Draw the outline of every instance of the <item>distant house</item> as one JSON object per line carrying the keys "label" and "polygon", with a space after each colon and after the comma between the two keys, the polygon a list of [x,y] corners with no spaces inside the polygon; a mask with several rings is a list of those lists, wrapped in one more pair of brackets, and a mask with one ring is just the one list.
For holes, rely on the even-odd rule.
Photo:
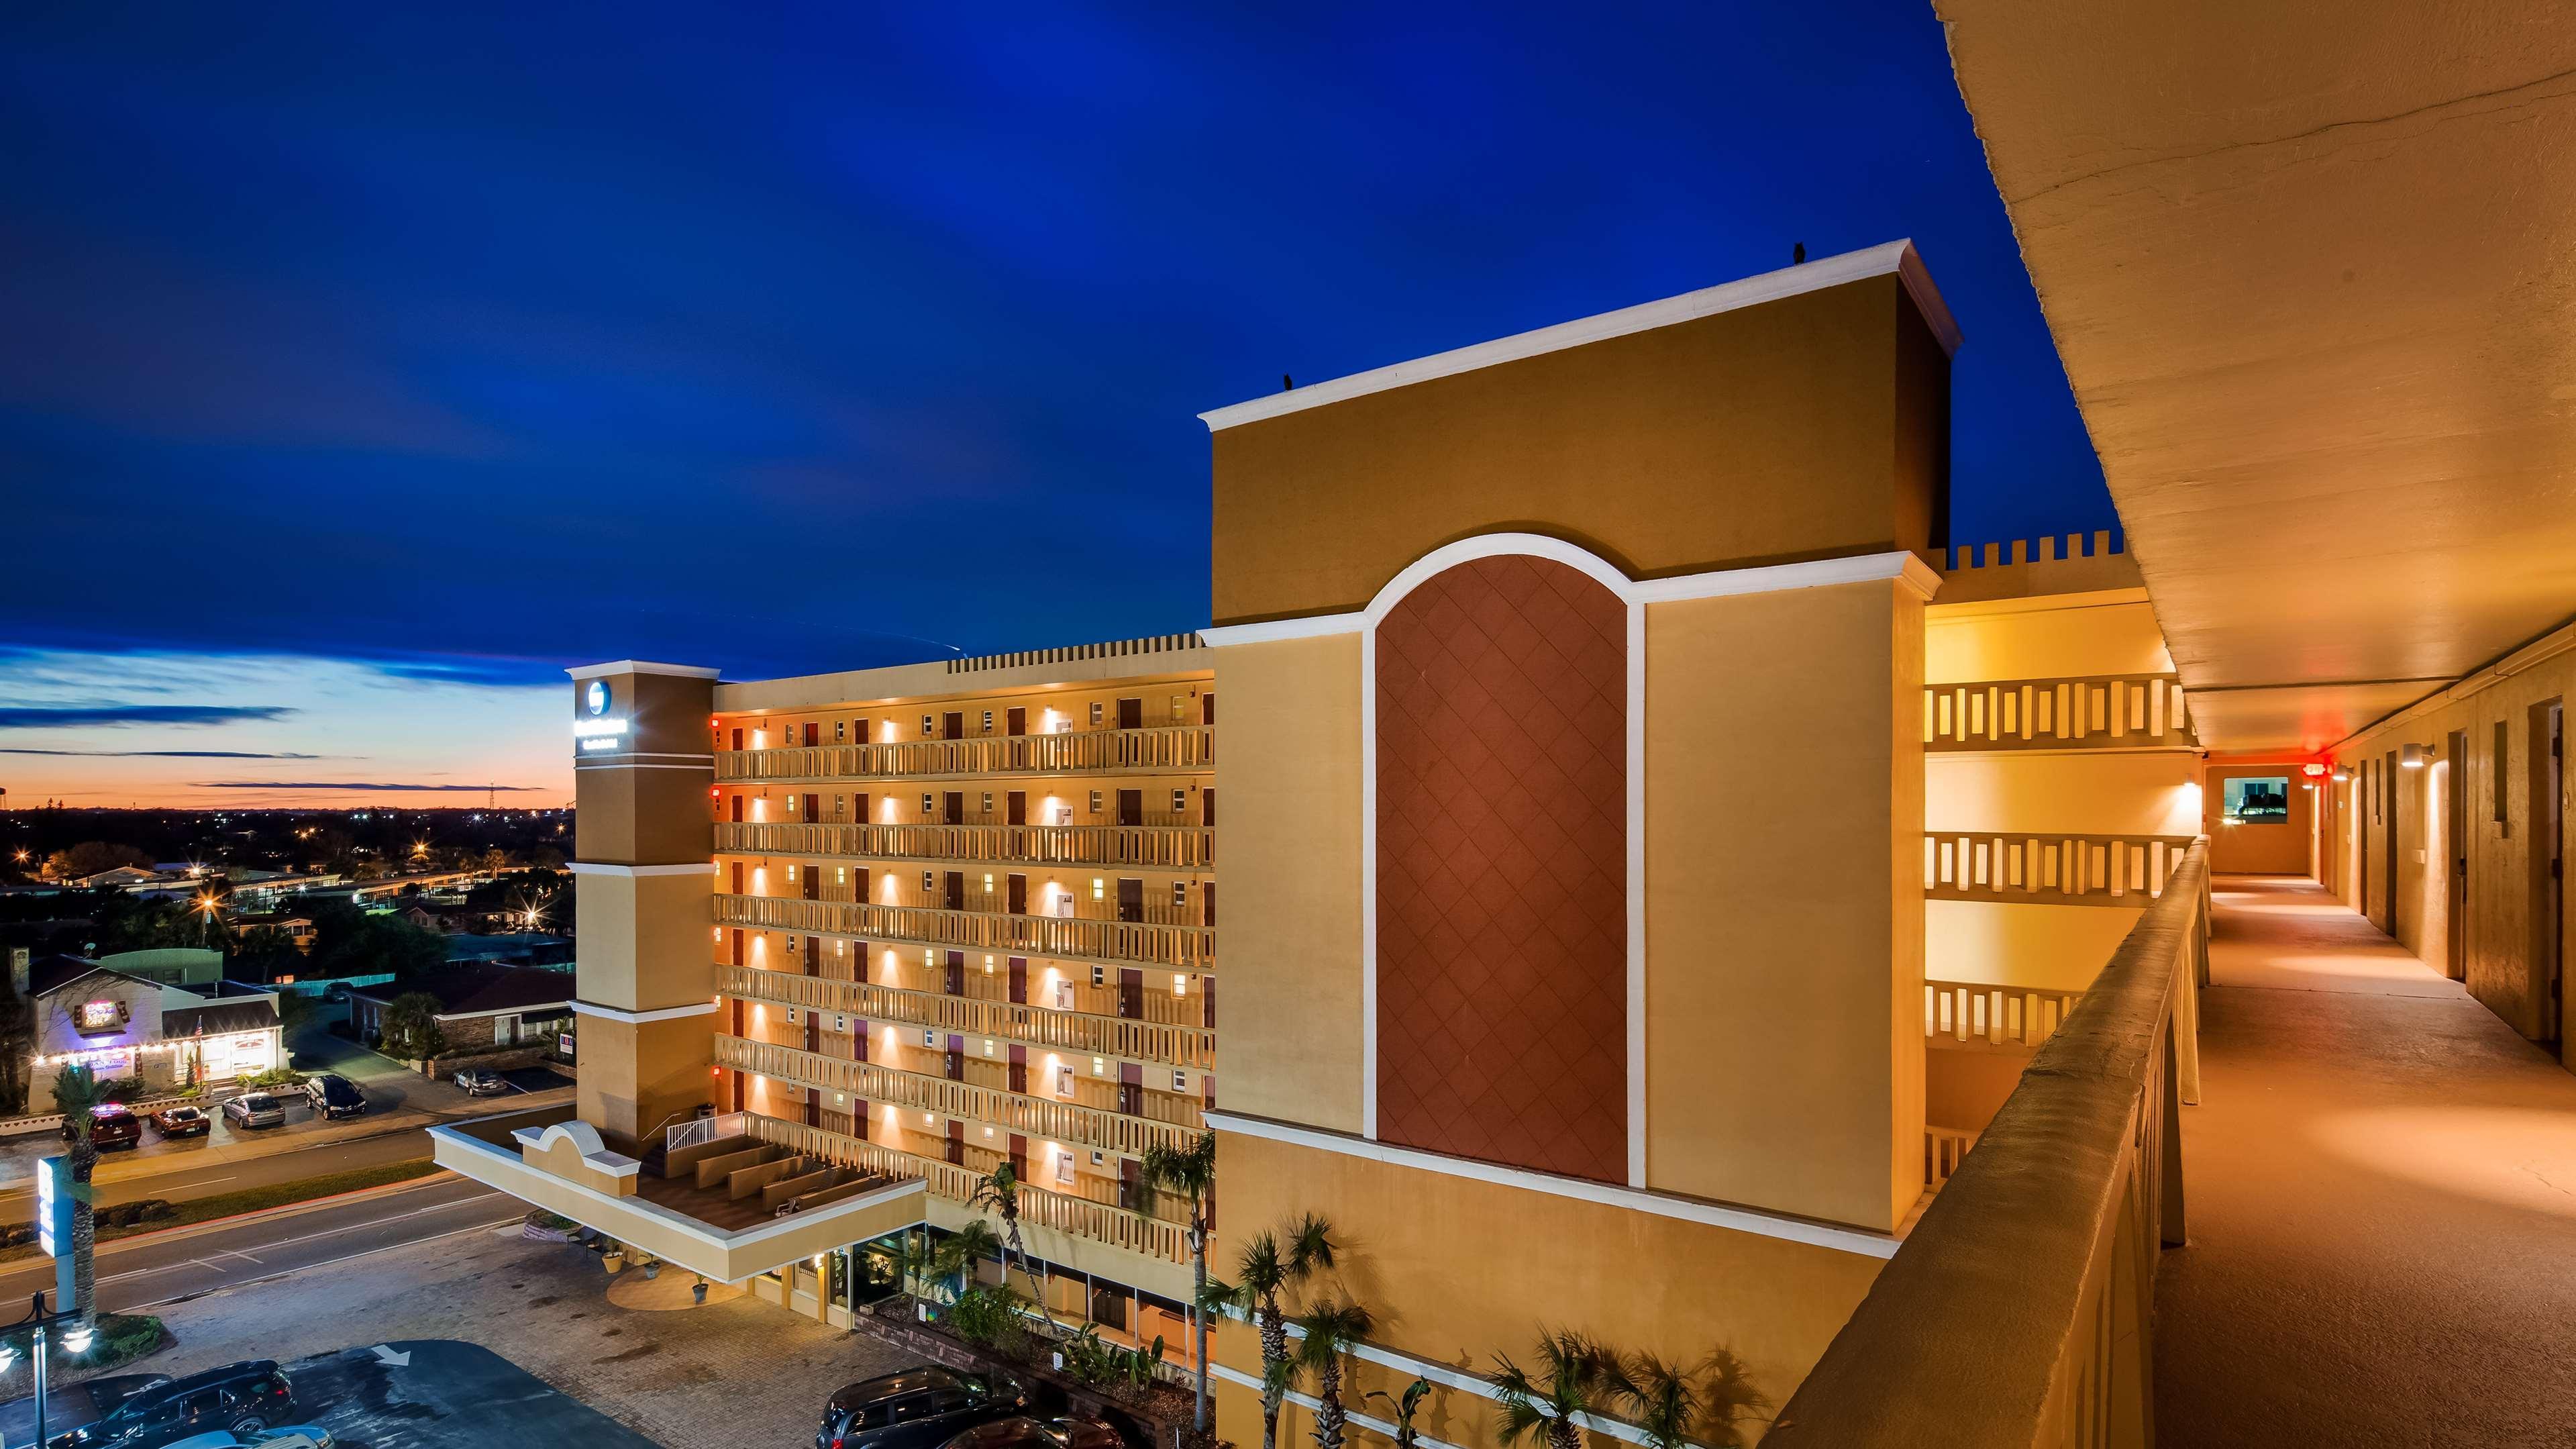
{"label": "distant house", "polygon": [[554,1029],[571,1018],[576,982],[573,973],[545,968],[484,962],[452,962],[434,971],[415,974],[351,993],[351,1021],[360,1041],[373,1041],[382,1034],[385,1010],[398,998],[418,992],[441,1002],[436,1018],[450,1047],[463,1050],[542,1043]]}
{"label": "distant house", "polygon": [[171,879],[154,870],[135,866],[119,866],[85,876],[68,879],[62,883],[76,889],[131,889],[142,886],[169,883]]}
{"label": "distant house", "polygon": [[274,930],[282,933],[301,951],[308,953],[314,948],[315,928],[311,918],[281,911],[260,913],[248,913],[234,916],[229,923],[237,936],[245,937],[257,930]]}
{"label": "distant house", "polygon": [[282,1061],[281,1028],[275,995],[218,983],[210,994],[120,971],[83,957],[57,956],[31,961],[12,953],[12,984],[20,996],[33,1001],[35,1037],[29,1058],[17,1066],[24,1079],[30,1112],[53,1111],[53,1082],[66,1065],[88,1065],[103,1079],[136,1078],[145,1097],[175,1090],[191,1079],[212,1084],[275,1068]]}

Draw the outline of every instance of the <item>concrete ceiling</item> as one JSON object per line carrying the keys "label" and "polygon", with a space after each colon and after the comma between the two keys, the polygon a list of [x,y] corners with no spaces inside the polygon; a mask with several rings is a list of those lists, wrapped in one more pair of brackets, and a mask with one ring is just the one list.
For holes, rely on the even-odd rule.
{"label": "concrete ceiling", "polygon": [[2223,749],[2321,748],[2576,615],[2576,3],[2359,4],[2314,0],[1936,0],[1965,98],[2206,741]]}

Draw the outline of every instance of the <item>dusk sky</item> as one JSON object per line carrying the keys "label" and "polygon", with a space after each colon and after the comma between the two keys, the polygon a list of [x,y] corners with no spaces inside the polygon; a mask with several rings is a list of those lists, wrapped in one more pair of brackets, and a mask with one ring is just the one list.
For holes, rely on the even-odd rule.
{"label": "dusk sky", "polygon": [[0,476],[8,544],[0,626],[0,780],[10,803],[454,804],[568,802],[563,666],[626,657],[715,665],[738,679],[1189,629],[1208,620],[1208,407],[1679,292],[1900,237],[1913,237],[1967,337],[1956,359],[1954,476],[1963,539],[2113,527],[2111,508],[1925,0],[1812,6],[744,7],[11,5],[0,23]]}

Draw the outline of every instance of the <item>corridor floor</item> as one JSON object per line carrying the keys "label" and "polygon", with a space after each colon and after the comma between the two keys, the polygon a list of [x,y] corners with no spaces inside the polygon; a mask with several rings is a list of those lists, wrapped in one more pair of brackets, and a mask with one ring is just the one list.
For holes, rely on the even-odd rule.
{"label": "corridor floor", "polygon": [[2215,883],[2211,981],[2202,1006],[2203,1101],[2182,1119],[2189,1246],[2166,1252],[2159,1274],[2155,1351],[2156,1437],[2167,1446],[2576,1446],[2576,1075],[2307,879],[2221,876]]}

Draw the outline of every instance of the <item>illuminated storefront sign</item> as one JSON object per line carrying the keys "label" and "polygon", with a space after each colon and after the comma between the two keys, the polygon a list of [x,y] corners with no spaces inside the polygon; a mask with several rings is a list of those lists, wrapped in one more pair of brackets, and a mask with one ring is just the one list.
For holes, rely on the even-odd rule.
{"label": "illuminated storefront sign", "polygon": [[127,1020],[125,1004],[112,999],[83,1002],[75,1011],[77,1029],[84,1034],[112,1032],[122,1029]]}

